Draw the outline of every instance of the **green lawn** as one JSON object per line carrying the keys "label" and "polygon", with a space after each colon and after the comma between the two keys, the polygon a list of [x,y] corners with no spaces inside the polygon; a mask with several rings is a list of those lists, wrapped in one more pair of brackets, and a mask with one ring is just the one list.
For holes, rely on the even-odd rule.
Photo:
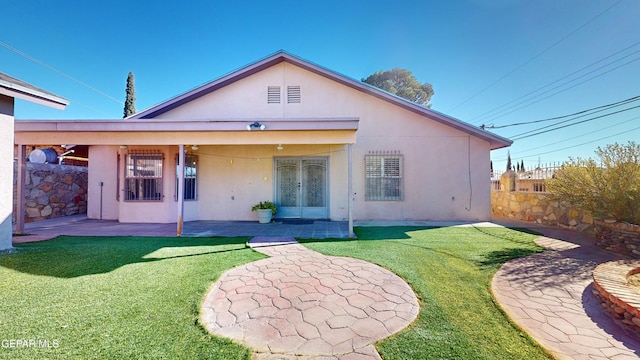
{"label": "green lawn", "polygon": [[[251,354],[248,349],[223,339],[211,336],[196,322],[200,305],[207,290],[224,270],[265,257],[245,247],[247,237],[229,238],[206,238],[62,237],[51,241],[18,245],[16,253],[0,255],[0,338],[0,359],[196,359],[249,359]],[[8,340],[48,341],[50,348],[40,348],[36,346],[15,348]]]}
{"label": "green lawn", "polygon": [[511,323],[494,302],[489,289],[491,278],[501,264],[510,259],[533,254],[543,250],[532,241],[536,236],[525,232],[501,228],[447,228],[374,227],[356,229],[357,241],[334,241],[302,240],[305,246],[328,255],[355,257],[375,263],[391,270],[405,279],[416,292],[421,303],[421,309],[418,319],[410,328],[378,344],[377,348],[384,359],[547,359],[552,358]]}
{"label": "green lawn", "polygon": [[[228,238],[61,237],[50,241],[18,245],[16,253],[0,253],[0,358],[13,359],[132,359],[249,359],[250,350],[229,341],[209,335],[197,322],[200,304],[209,286],[227,269],[265,257],[245,247],[246,237]],[[392,227],[392,228],[357,228],[358,240],[304,240],[306,246],[326,254],[356,257],[374,262],[392,270],[407,280],[418,294],[422,307],[418,320],[407,330],[379,344],[378,348],[385,359],[525,359],[548,358],[545,353],[511,324],[493,302],[489,292],[489,282],[499,265],[508,259],[541,251],[532,241],[535,236],[514,230],[491,228],[452,228],[430,229]],[[28,347],[10,348],[9,340],[48,341],[51,348]]]}

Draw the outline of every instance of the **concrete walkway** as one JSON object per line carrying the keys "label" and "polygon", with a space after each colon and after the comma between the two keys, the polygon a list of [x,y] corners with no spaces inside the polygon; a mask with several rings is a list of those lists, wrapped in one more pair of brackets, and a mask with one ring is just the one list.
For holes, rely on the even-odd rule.
{"label": "concrete walkway", "polygon": [[[184,223],[182,236],[187,237],[234,236],[255,236],[278,237],[313,238],[319,239],[328,238],[348,238],[348,223],[344,221],[332,221],[316,220],[310,221],[278,220],[268,224],[260,224],[256,221],[190,221]],[[84,215],[68,216],[25,224],[25,232],[28,236],[17,236],[12,239],[14,243],[46,240],[60,235],[83,236],[147,236],[176,237],[177,223],[123,223],[112,220],[103,220],[89,219]]]}
{"label": "concrete walkway", "polygon": [[408,284],[395,274],[374,264],[351,258],[325,256],[301,246],[293,238],[253,238],[250,242],[250,247],[271,257],[229,270],[215,284],[206,295],[201,314],[201,321],[208,330],[217,335],[231,338],[255,350],[254,359],[381,359],[373,344],[399,331],[411,323],[417,316],[419,309],[417,298]]}
{"label": "concrete walkway", "polygon": [[495,275],[492,282],[492,291],[499,304],[518,325],[558,359],[640,359],[640,339],[635,334],[629,333],[613,321],[602,309],[599,302],[592,293],[592,271],[598,264],[624,257],[596,248],[593,238],[578,232],[549,227],[536,226],[528,223],[510,223],[505,225],[517,225],[534,229],[546,235],[536,239],[536,243],[546,248],[547,252],[513,260],[504,264]]}

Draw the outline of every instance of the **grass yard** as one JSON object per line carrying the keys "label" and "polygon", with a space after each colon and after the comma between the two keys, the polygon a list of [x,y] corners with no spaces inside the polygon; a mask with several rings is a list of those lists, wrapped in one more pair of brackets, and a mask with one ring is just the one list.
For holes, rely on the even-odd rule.
{"label": "grass yard", "polygon": [[[211,336],[196,322],[201,302],[209,286],[226,270],[238,265],[260,259],[265,257],[245,247],[247,237],[229,238],[215,238],[85,237],[63,237],[50,241],[18,245],[16,253],[0,255],[0,338],[0,359],[249,359],[251,354],[248,349],[223,339]],[[49,349],[36,346],[14,348],[8,340],[48,341]]]}
{"label": "grass yard", "polygon": [[421,302],[421,311],[415,323],[408,329],[378,344],[377,348],[384,359],[548,359],[552,358],[527,336],[523,334],[511,323],[494,302],[489,289],[491,278],[501,264],[512,258],[530,255],[543,250],[532,241],[536,236],[525,232],[501,228],[453,228],[369,227],[355,229],[359,240],[351,241],[301,240],[307,247],[328,255],[355,257],[375,263],[391,270],[405,279],[413,288]]}
{"label": "grass yard", "polygon": [[[251,350],[211,335],[197,323],[201,302],[208,288],[224,271],[241,264],[265,257],[245,247],[246,237],[226,238],[62,237],[50,241],[17,245],[17,252],[0,254],[0,359],[249,359]],[[357,228],[358,240],[302,240],[310,248],[329,255],[351,256],[374,262],[394,271],[408,281],[417,293],[423,305],[418,320],[407,330],[380,343],[378,348],[384,359],[537,359],[550,358],[543,350],[511,324],[494,303],[489,292],[490,279],[500,265],[511,258],[528,255],[541,251],[533,242],[534,235],[502,228]],[[9,340],[47,341],[49,347],[32,346],[15,348]]]}

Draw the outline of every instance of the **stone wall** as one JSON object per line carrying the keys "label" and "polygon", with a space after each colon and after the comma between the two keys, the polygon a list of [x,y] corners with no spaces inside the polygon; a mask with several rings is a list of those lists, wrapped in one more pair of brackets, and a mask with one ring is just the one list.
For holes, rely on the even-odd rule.
{"label": "stone wall", "polygon": [[572,206],[568,203],[549,200],[547,193],[510,191],[495,190],[491,192],[491,207],[492,215],[503,217],[507,217],[519,220],[535,222],[541,224],[557,226],[582,231],[588,229],[593,225],[594,219],[589,212]]}
{"label": "stone wall", "polygon": [[[87,213],[88,168],[68,165],[46,164],[39,164],[26,162],[25,189],[25,223],[30,222],[70,215]],[[17,186],[16,165],[14,162],[14,174],[13,183],[14,189],[13,224],[16,220]]]}
{"label": "stone wall", "polygon": [[594,221],[595,226],[594,230],[596,237],[596,244],[604,249],[626,255],[640,260],[640,226],[627,223],[611,223],[606,221],[596,220]]}

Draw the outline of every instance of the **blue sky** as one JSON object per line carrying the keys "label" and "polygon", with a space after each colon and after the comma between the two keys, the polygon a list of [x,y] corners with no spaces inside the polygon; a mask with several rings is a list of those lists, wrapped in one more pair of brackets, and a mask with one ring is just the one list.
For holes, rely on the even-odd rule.
{"label": "blue sky", "polygon": [[[3,24],[0,33],[0,71],[69,99],[71,103],[63,112],[19,101],[16,107],[17,119],[121,119],[127,72],[135,73],[138,111],[147,108],[282,49],[357,80],[377,71],[397,67],[410,69],[419,81],[432,83],[436,93],[432,99],[433,109],[475,125],[505,125],[566,115],[640,95],[640,2],[635,0],[557,0],[363,1],[357,0],[327,1],[107,1],[101,2],[69,0],[56,2],[26,0],[3,3]],[[524,160],[526,166],[564,161],[571,157],[593,157],[597,146],[640,139],[640,108],[514,141],[510,150],[513,161]],[[558,121],[490,130],[500,135],[511,138]],[[495,170],[505,168],[507,150],[491,152]],[[639,100],[591,117],[640,105]],[[40,61],[36,62],[9,49],[6,44]]]}

